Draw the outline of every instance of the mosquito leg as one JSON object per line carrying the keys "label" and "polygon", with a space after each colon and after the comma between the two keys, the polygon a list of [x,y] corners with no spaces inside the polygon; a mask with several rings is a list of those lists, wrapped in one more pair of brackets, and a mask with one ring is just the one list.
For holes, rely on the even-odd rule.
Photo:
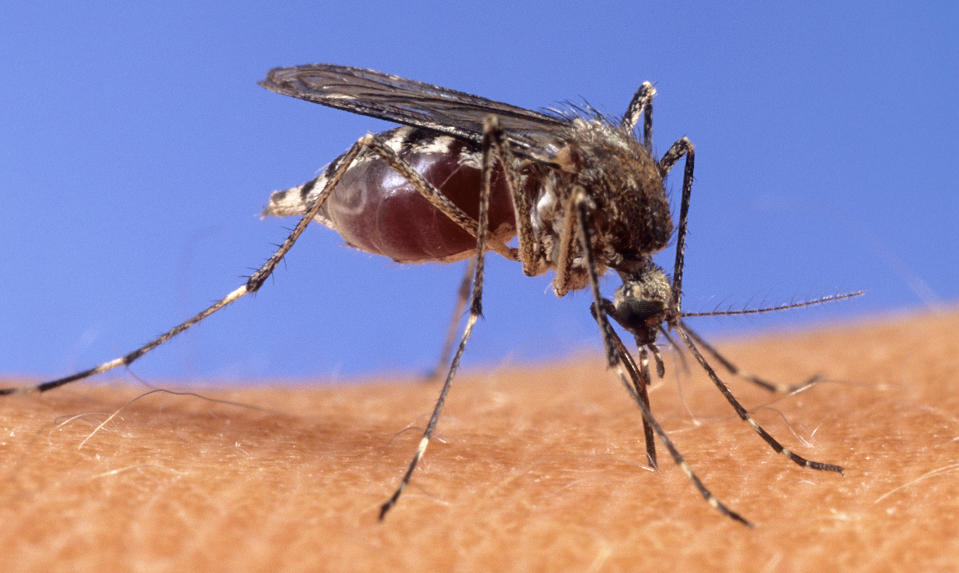
{"label": "mosquito leg", "polygon": [[716,498],[693,471],[653,415],[647,402],[637,398],[627,376],[623,371],[623,363],[620,363],[617,372],[626,389],[634,396],[634,400],[641,410],[645,422],[649,424],[661,440],[675,462],[687,476],[709,505],[716,509],[724,515],[748,527],[753,527],[752,523],[731,509]]}
{"label": "mosquito leg", "polygon": [[[415,469],[425,453],[430,441],[435,433],[435,428],[459,365],[467,342],[471,335],[472,330],[480,315],[471,308],[467,323],[452,361],[447,375],[429,421],[417,447],[416,451],[403,476],[400,483],[388,500],[381,505],[378,519],[382,521],[387,513],[396,503],[409,482]],[[477,290],[474,286],[474,296]]]}
{"label": "mosquito leg", "polygon": [[519,164],[514,157],[507,142],[505,132],[499,127],[498,122],[494,122],[489,128],[488,135],[493,154],[499,159],[513,204],[519,249],[519,259],[522,263],[524,273],[528,276],[535,276],[542,273],[545,269],[545,257],[540,253],[538,241],[529,215],[531,211],[529,199],[525,192],[518,168]]}
{"label": "mosquito leg", "polygon": [[[608,316],[612,305],[601,294],[596,266],[592,249],[594,230],[587,224],[588,216],[589,200],[580,188],[572,194],[564,225],[559,264],[554,282],[562,276],[568,277],[572,259],[572,244],[577,233],[582,241],[582,253],[594,301],[594,316],[600,328],[609,368],[619,364],[620,354],[617,350]],[[559,294],[559,287],[554,286],[554,290]]]}
{"label": "mosquito leg", "polygon": [[[645,354],[645,349],[641,349],[640,357],[642,369],[638,367],[617,333],[613,330],[610,335],[614,341],[621,360],[622,365],[628,373],[632,385],[627,385],[627,389],[635,401],[642,402],[647,410],[651,409],[647,390],[650,382],[647,356]],[[654,431],[648,419],[644,416],[643,421],[647,458],[652,468],[657,469],[658,465],[655,444]]]}
{"label": "mosquito leg", "polygon": [[667,151],[659,163],[660,172],[665,177],[679,159],[685,155],[685,164],[679,222],[677,229],[677,235],[672,290],[674,310],[677,315],[681,312],[682,281],[684,266],[685,244],[686,236],[695,158],[694,147],[688,139],[684,137],[675,142]]}
{"label": "mosquito leg", "polygon": [[733,407],[741,419],[749,424],[756,433],[776,452],[784,455],[800,466],[823,471],[832,471],[842,474],[844,469],[840,466],[809,460],[797,454],[786,448],[766,431],[748,412],[736,398],[707,362],[686,330],[681,324],[677,324],[675,329],[698,362],[707,373],[714,384]]}
{"label": "mosquito leg", "polygon": [[457,328],[462,314],[470,294],[470,289],[475,267],[475,259],[470,259],[466,266],[464,275],[461,283],[458,289],[457,299],[439,359],[433,368],[427,375],[426,380],[432,380],[439,376],[440,372],[446,368],[449,363],[453,351],[453,347],[456,342]]}
{"label": "mosquito leg", "polygon": [[625,129],[632,131],[639,121],[640,113],[644,115],[643,134],[643,144],[647,151],[651,153],[652,147],[652,101],[657,91],[650,82],[644,82],[634,95],[623,117],[621,125]]}
{"label": "mosquito leg", "polygon": [[121,366],[127,366],[167,341],[202,321],[214,313],[250,293],[258,290],[295,243],[316,215],[357,155],[367,147],[367,140],[373,136],[367,136],[357,141],[343,157],[343,160],[313,203],[284,241],[262,266],[249,277],[246,283],[202,311],[138,348],[122,356],[68,376],[34,385],[4,388],[0,388],[0,395],[34,391],[43,392],[105,372]]}
{"label": "mosquito leg", "polygon": [[[587,199],[578,197],[577,193],[572,193],[564,205],[564,216],[559,237],[560,245],[558,257],[555,267],[555,276],[552,282],[554,294],[559,297],[565,296],[570,290],[570,285],[573,281],[573,263],[576,256],[576,248],[577,236],[581,231],[582,225],[576,226],[578,213],[577,201]],[[605,322],[600,322],[601,327]],[[597,301],[602,300],[597,297]]]}
{"label": "mosquito leg", "polygon": [[[366,144],[369,148],[383,159],[395,170],[414,186],[418,192],[434,206],[470,235],[477,237],[478,225],[476,221],[456,205],[441,191],[437,188],[405,161],[391,148],[371,135],[367,135],[363,139],[368,140]],[[510,247],[499,241],[490,241],[489,248],[508,259],[515,261],[521,260],[516,248]]]}
{"label": "mosquito leg", "polygon": [[696,344],[703,348],[729,372],[769,391],[786,394],[798,391],[812,385],[820,379],[821,375],[814,375],[799,384],[788,384],[772,382],[741,369],[721,354],[694,331],[684,322],[680,321],[681,326],[693,340]]}
{"label": "mosquito leg", "polygon": [[[642,369],[638,368],[616,332],[608,327],[607,334],[612,341],[621,359],[617,366],[617,373],[624,386],[642,411],[648,458],[653,468],[657,467],[655,448],[651,446],[653,433],[657,434],[677,465],[681,468],[709,505],[730,518],[749,527],[753,527],[753,524],[718,500],[705,486],[700,479],[692,470],[652,414],[645,386],[650,381],[648,359],[645,347],[640,350]],[[653,353],[657,363],[657,371],[662,375],[664,369],[658,348],[653,345]],[[613,306],[603,298],[600,303],[594,303],[593,308],[594,317],[598,317],[600,308]],[[639,384],[636,380],[642,380],[644,384]]]}
{"label": "mosquito leg", "polygon": [[479,201],[479,208],[476,232],[477,241],[469,316],[438,398],[415,453],[397,488],[387,501],[381,505],[378,520],[382,521],[388,512],[396,503],[409,483],[415,469],[425,453],[430,441],[434,435],[436,426],[474,326],[482,313],[482,290],[486,243],[489,215],[489,200],[492,183],[493,166],[495,160],[490,133],[498,129],[495,117],[489,117],[484,123],[482,182]]}

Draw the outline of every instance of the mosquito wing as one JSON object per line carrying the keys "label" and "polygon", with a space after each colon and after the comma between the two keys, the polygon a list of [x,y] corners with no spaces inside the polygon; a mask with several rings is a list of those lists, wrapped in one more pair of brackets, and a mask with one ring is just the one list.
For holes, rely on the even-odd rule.
{"label": "mosquito wing", "polygon": [[259,85],[278,93],[363,115],[442,132],[455,137],[481,143],[483,130],[483,120],[490,115],[496,115],[510,142],[520,150],[533,154],[555,152],[555,145],[566,131],[569,120],[446,88],[362,68],[324,64],[313,64],[300,66],[272,69]]}

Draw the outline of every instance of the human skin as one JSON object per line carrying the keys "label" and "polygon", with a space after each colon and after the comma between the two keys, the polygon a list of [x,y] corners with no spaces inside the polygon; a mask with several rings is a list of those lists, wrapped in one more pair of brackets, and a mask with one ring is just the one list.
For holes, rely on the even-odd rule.
{"label": "human skin", "polygon": [[723,375],[760,423],[797,454],[846,467],[845,476],[806,469],[771,451],[738,417],[691,361],[688,374],[674,357],[667,360],[668,376],[651,390],[652,409],[690,465],[719,499],[757,524],[751,530],[719,514],[704,501],[658,442],[660,468],[653,472],[645,462],[640,411],[597,356],[538,366],[503,365],[464,372],[453,388],[434,440],[404,495],[382,523],[376,520],[380,505],[392,493],[416,447],[438,391],[437,384],[388,379],[346,386],[260,386],[196,390],[204,397],[147,392],[141,385],[80,383],[43,394],[23,394],[0,398],[0,518],[5,536],[0,570],[189,570],[202,571],[481,570],[735,570],[740,571],[946,569],[959,562],[959,370],[958,312],[943,310],[717,345],[739,364],[770,379],[793,382],[821,372],[826,379],[800,394],[779,397]]}

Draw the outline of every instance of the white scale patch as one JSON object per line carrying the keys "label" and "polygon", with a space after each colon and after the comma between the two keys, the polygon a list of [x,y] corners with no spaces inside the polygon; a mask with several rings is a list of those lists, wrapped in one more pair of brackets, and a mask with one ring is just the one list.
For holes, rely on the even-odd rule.
{"label": "white scale patch", "polygon": [[[321,175],[315,179],[315,184],[304,199],[302,191],[310,182],[286,189],[272,192],[269,202],[261,214],[262,219],[269,216],[283,217],[290,216],[302,216],[306,211],[310,203],[326,185],[330,163],[321,169]],[[404,149],[427,155],[447,155],[458,141],[450,135],[437,135],[429,139],[416,137],[415,128],[404,126],[392,131],[389,138],[381,140],[384,145],[397,154],[401,154]],[[457,158],[458,162],[466,167],[480,169],[482,154],[464,145]],[[352,168],[374,160],[383,160],[374,153],[366,152],[354,159]],[[329,227],[330,223],[323,215],[318,215],[316,220]],[[412,138],[415,143],[408,143]]]}

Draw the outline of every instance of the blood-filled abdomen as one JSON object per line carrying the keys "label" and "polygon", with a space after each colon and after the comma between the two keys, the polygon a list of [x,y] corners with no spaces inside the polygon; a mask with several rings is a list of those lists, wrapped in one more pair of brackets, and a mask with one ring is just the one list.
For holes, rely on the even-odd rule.
{"label": "blood-filled abdomen", "polygon": [[[347,170],[318,213],[317,220],[338,232],[350,246],[402,262],[451,261],[466,257],[475,251],[476,239],[426,199],[416,188],[380,156],[365,149]],[[481,181],[481,151],[478,144],[419,128],[402,127],[376,136],[473,220],[478,218]],[[273,193],[264,215],[287,216],[304,214],[336,168],[339,158],[325,168],[323,175],[301,186]],[[501,169],[497,161],[491,191],[489,215],[491,233],[494,240],[506,242],[516,234],[512,203]],[[528,190],[533,182],[527,179],[523,186]]]}

